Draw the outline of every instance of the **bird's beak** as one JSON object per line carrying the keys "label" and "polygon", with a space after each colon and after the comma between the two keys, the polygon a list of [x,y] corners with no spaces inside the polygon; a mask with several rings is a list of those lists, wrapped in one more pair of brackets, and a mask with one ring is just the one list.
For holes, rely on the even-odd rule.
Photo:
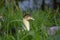
{"label": "bird's beak", "polygon": [[31,18],[31,20],[36,20],[33,18]]}

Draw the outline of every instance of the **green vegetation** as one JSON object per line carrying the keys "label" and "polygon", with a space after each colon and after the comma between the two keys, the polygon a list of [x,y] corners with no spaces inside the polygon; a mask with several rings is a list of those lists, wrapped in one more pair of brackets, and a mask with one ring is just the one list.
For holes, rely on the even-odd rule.
{"label": "green vegetation", "polygon": [[[54,25],[60,26],[60,12],[59,14],[58,10],[54,11],[50,10],[42,11],[43,10],[38,10],[37,12],[35,9],[32,13],[33,18],[35,18],[35,20],[34,21],[30,21],[30,23],[31,27],[29,32],[25,31],[22,31],[18,33],[17,31],[16,34],[12,35],[13,34],[5,33],[3,35],[3,32],[0,36],[0,40],[57,40],[58,39],[59,40],[60,38],[59,39],[60,36],[59,35],[49,36],[46,31],[45,28],[46,25],[48,27],[52,26],[56,26]],[[24,13],[18,8],[19,7],[15,5],[13,1],[11,5],[9,2],[6,2],[6,6],[4,8],[3,4],[2,7],[0,9],[0,16],[3,16],[3,20],[1,21],[0,22],[0,29],[3,27],[4,31],[5,32],[6,32],[12,28],[12,27],[16,27],[16,28],[20,26],[23,26],[24,25],[21,20],[22,20]],[[10,22],[14,20],[18,20],[16,21],[12,22]],[[18,21],[19,19],[21,21]],[[0,32],[1,32],[2,31],[0,31]],[[59,31],[58,32],[59,34]]]}

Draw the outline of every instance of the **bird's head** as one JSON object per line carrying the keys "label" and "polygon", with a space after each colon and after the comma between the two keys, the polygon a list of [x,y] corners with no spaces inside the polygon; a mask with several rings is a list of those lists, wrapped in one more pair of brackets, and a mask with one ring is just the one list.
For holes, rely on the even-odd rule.
{"label": "bird's head", "polygon": [[28,21],[31,20],[36,20],[29,14],[25,14],[23,18],[24,19]]}

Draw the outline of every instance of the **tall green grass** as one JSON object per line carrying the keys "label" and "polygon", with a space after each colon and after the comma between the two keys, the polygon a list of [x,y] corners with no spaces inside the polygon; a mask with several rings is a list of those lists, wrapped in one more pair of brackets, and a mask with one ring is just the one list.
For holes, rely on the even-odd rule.
{"label": "tall green grass", "polygon": [[[15,6],[17,5],[13,2],[15,1],[12,1],[12,5],[8,0],[5,5],[5,8],[4,6],[0,8],[0,15],[4,16],[3,17],[3,21],[1,22],[0,23],[1,23],[1,27],[3,27],[4,32],[7,32],[7,33],[5,33],[1,35],[0,36],[0,40],[58,40],[55,38],[59,38],[55,36],[57,35],[51,36],[48,35],[46,30],[45,27],[47,26],[48,27],[58,25],[56,26],[60,26],[60,13],[59,12],[55,12],[51,10],[41,11],[43,10],[37,10],[39,11],[35,10],[32,12],[31,13],[32,17],[36,20],[32,21],[31,19],[30,24],[30,31],[22,31],[18,33],[18,31],[16,34],[12,35],[13,34],[7,34],[9,33],[7,31],[11,29],[12,27],[16,27],[16,28],[20,26],[23,26],[24,25],[22,21],[24,13],[17,7],[19,6]],[[14,22],[14,20],[15,20],[15,21]],[[23,28],[23,30],[24,30],[24,29]]]}

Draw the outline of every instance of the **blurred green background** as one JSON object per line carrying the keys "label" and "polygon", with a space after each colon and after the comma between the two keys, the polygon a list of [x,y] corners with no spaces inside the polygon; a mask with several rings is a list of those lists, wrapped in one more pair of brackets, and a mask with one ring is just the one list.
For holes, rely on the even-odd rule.
{"label": "blurred green background", "polygon": [[[34,10],[31,12],[28,11],[29,13],[31,13],[32,16],[33,16],[33,18],[36,19],[34,21],[30,21],[30,31],[22,31],[18,33],[17,31],[16,34],[11,34],[11,33],[4,33],[11,29],[12,27],[16,27],[16,28],[20,26],[23,26],[23,24],[22,21],[18,21],[16,22],[16,21],[15,22],[10,22],[14,20],[22,20],[23,19],[23,15],[25,14],[22,12],[22,10],[16,5],[15,1],[13,0],[10,1],[10,0],[6,0],[4,1],[4,0],[0,0],[0,16],[1,18],[0,18],[0,40],[60,40],[60,30],[57,31],[57,33],[54,34],[54,35],[48,35],[48,33],[47,32],[48,30],[47,31],[45,27],[49,28],[48,27],[52,27],[52,26],[60,26],[60,12],[59,12],[59,8],[56,9],[56,10],[47,9],[44,11],[40,9],[38,11],[37,10]],[[2,30],[3,27],[3,30]],[[7,1],[5,2],[5,1]],[[10,3],[10,2],[12,2]],[[18,0],[17,0],[18,1]],[[2,16],[2,17],[1,16]],[[17,29],[16,30],[17,30]]]}

